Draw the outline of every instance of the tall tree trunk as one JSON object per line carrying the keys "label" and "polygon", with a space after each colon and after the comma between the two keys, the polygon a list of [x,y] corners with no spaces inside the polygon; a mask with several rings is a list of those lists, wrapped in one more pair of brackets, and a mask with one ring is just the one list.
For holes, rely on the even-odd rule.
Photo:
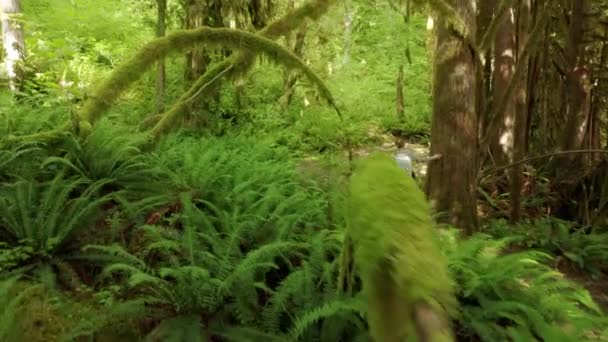
{"label": "tall tree trunk", "polygon": [[[453,30],[452,25],[440,14],[437,23],[437,43],[435,59],[433,98],[433,112],[431,136],[431,155],[441,154],[442,158],[430,162],[428,172],[427,193],[435,211],[448,215],[441,220],[464,229],[469,233],[475,230],[477,225],[476,204],[477,174],[477,127],[476,100],[476,58],[467,40]],[[455,8],[464,20],[469,32],[476,32],[475,19],[475,1],[467,0],[449,0],[448,3]]]}
{"label": "tall tree trunk", "polygon": [[403,65],[400,65],[396,85],[396,105],[397,119],[400,123],[405,120],[404,99],[403,81],[404,75]]}
{"label": "tall tree trunk", "polygon": [[345,65],[349,63],[350,59],[351,39],[352,33],[352,29],[354,18],[354,13],[352,0],[344,0],[344,7],[345,13],[344,15],[343,52],[342,64]]}
{"label": "tall tree trunk", "polygon": [[[515,112],[513,130],[514,137],[513,146],[513,159],[518,160],[522,160],[525,156],[526,149],[528,113],[528,91],[527,87],[529,67],[528,61],[524,61],[521,65],[523,69],[523,74],[526,77],[520,77],[517,81],[517,85],[514,108]],[[529,38],[531,7],[531,0],[520,0],[517,15],[517,32],[516,55],[520,56]],[[510,186],[511,208],[511,221],[516,222],[520,220],[521,214],[521,191],[523,184],[523,166],[519,164],[511,168]],[[523,56],[521,57],[530,60],[530,56]]]}
{"label": "tall tree trunk", "polygon": [[[606,77],[601,77],[596,74],[594,83],[595,87],[592,93],[592,104],[590,112],[591,114],[591,127],[589,130],[589,149],[601,149],[601,121],[602,102],[606,101],[600,93],[605,87]],[[604,40],[602,43],[599,53],[599,62],[598,64],[600,68],[605,66],[608,55],[608,30],[608,24],[604,28]],[[590,155],[591,162],[598,162],[600,159],[600,155],[596,153]]]}
{"label": "tall tree trunk", "polygon": [[[482,80],[478,80],[478,105],[477,109],[478,115],[478,135],[480,138],[485,136],[486,128],[486,123],[490,121],[487,117],[491,103],[492,79],[492,49],[490,48],[482,52],[481,60],[483,61]],[[493,0],[480,0],[478,2],[477,37],[479,42],[486,33],[489,28],[493,18],[495,4]]]}
{"label": "tall tree trunk", "polygon": [[5,58],[4,63],[5,69],[9,82],[9,86],[12,91],[16,91],[20,86],[22,73],[19,69],[19,64],[25,55],[25,45],[23,27],[18,19],[17,21],[15,16],[21,13],[20,0],[0,0],[0,14],[2,29],[2,41],[5,52]]}
{"label": "tall tree trunk", "polygon": [[[568,65],[567,84],[568,112],[568,116],[562,141],[562,149],[566,150],[579,149],[583,147],[583,143],[589,121],[590,99],[590,94],[591,86],[587,56],[585,50],[586,45],[584,37],[585,16],[588,11],[588,0],[572,0],[569,34],[567,48],[567,61]],[[564,158],[568,163],[572,158]]]}
{"label": "tall tree trunk", "polygon": [[[492,90],[495,104],[500,103],[506,95],[509,86],[513,78],[515,62],[515,13],[513,8],[509,8],[500,16],[494,43],[494,61],[493,86]],[[509,97],[506,105],[505,110],[500,113],[500,117],[491,121],[498,127],[490,128],[489,132],[494,132],[493,136],[489,136],[489,146],[490,156],[497,166],[501,166],[513,161],[513,153],[515,121],[515,97]]]}
{"label": "tall tree trunk", "polygon": [[[166,79],[165,60],[159,61],[157,65],[156,92],[156,112],[160,113],[164,112],[165,88]],[[166,16],[167,0],[157,0],[157,21],[156,36],[161,37],[165,36],[166,30]]]}

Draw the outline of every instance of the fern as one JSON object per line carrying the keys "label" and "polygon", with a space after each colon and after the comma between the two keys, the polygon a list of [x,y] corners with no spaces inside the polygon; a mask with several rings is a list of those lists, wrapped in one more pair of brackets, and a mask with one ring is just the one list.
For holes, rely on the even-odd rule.
{"label": "fern", "polygon": [[31,293],[33,291],[39,288],[39,286],[33,285],[26,286],[24,289],[18,290],[18,285],[19,277],[12,277],[7,279],[0,279],[0,306],[3,308],[0,314],[0,340],[5,341],[16,341],[21,339],[20,335],[20,329],[18,329],[18,321],[20,313],[20,309],[24,303],[24,301]]}
{"label": "fern", "polygon": [[56,156],[48,157],[41,167],[54,168],[63,166],[76,175],[92,181],[100,181],[104,180],[108,182],[107,186],[111,186],[126,190],[130,198],[157,195],[160,189],[167,189],[169,175],[156,165],[154,155],[142,153],[139,147],[145,141],[143,137],[135,135],[123,127],[111,125],[106,121],[96,126],[82,143],[75,136],[68,136],[65,140],[65,155],[60,157]]}
{"label": "fern", "polygon": [[[99,190],[105,183],[100,181],[88,185],[84,179],[64,179],[60,174],[49,182],[39,183],[33,181],[21,180],[14,183],[5,185],[0,188],[0,233],[7,237],[7,242],[12,246],[27,246],[31,258],[22,261],[20,266],[45,267],[52,264],[59,266],[61,260],[77,249],[79,234],[93,227],[101,215],[101,206],[110,200],[110,195],[98,196]],[[41,269],[36,272],[42,275],[49,274]],[[75,192],[79,192],[78,197],[73,198]]]}
{"label": "fern", "polygon": [[[528,338],[532,336],[541,340],[584,340],[587,333],[598,330],[606,321],[587,291],[564,279],[561,274],[550,269],[545,264],[551,257],[543,252],[530,251],[504,255],[500,251],[509,244],[509,239],[493,240],[487,235],[476,235],[467,240],[457,242],[452,238],[444,238],[444,248],[448,257],[450,270],[458,285],[457,295],[461,304],[461,314],[458,321],[463,335],[480,338],[487,341]],[[565,329],[569,324],[571,331]]]}

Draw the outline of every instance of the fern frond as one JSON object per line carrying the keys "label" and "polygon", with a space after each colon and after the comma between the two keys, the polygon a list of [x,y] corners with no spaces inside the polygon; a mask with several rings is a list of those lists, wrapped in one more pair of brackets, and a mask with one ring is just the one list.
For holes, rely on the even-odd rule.
{"label": "fern frond", "polygon": [[362,302],[359,298],[354,298],[352,299],[336,299],[295,318],[293,327],[288,334],[295,342],[299,339],[301,335],[315,323],[324,318],[330,317],[339,313],[345,312],[364,313]]}

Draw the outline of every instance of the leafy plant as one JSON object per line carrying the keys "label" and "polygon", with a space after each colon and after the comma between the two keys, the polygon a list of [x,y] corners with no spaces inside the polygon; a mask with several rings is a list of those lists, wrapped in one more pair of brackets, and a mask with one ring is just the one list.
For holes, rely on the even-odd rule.
{"label": "leafy plant", "polygon": [[[20,180],[11,184],[6,184],[0,187],[0,234],[7,245],[12,247],[13,254],[17,251],[22,250],[19,266],[24,270],[30,270],[40,271],[47,275],[52,265],[58,268],[70,251],[77,249],[79,234],[94,227],[95,223],[101,216],[101,206],[110,200],[110,195],[98,196],[99,189],[104,185],[104,181],[87,184],[83,178],[66,179],[60,174],[50,181],[40,183],[33,180]],[[29,256],[26,261],[24,256]]]}
{"label": "leafy plant", "polygon": [[42,166],[55,171],[61,165],[79,177],[83,177],[91,181],[104,181],[107,187],[112,187],[127,191],[126,193],[132,199],[136,196],[140,198],[146,195],[151,196],[156,195],[161,192],[166,192],[168,186],[169,174],[158,166],[154,154],[143,153],[140,148],[145,141],[145,137],[135,134],[124,126],[113,125],[106,121],[96,126],[83,142],[71,135],[65,139],[65,155],[60,157],[54,156],[48,157]]}
{"label": "leafy plant", "polygon": [[480,338],[485,341],[506,340],[538,340],[542,341],[569,340],[583,341],[592,339],[593,334],[601,333],[601,329],[606,323],[606,318],[586,290],[568,280],[545,264],[551,257],[543,252],[530,251],[507,254],[502,253],[503,248],[509,244],[509,239],[493,240],[487,235],[476,235],[466,240],[459,240],[454,230],[443,236],[444,249],[447,254],[450,272],[458,284],[457,294],[461,307],[461,314],[458,320],[459,335]]}
{"label": "leafy plant", "polygon": [[547,217],[536,220],[525,221],[514,226],[509,226],[505,220],[494,221],[486,227],[487,231],[498,237],[510,236],[515,244],[523,247],[539,249],[556,256],[569,260],[579,268],[596,276],[600,275],[608,270],[606,263],[608,259],[608,234],[600,232],[590,227],[577,228],[574,223],[551,217]]}
{"label": "leafy plant", "polygon": [[20,335],[21,332],[18,324],[21,312],[20,310],[22,307],[26,298],[30,295],[32,291],[37,289],[40,286],[23,286],[19,284],[19,277],[12,277],[4,279],[0,279],[0,305],[3,309],[0,315],[0,340],[5,341],[13,341],[20,340],[24,337]]}
{"label": "leafy plant", "polygon": [[[139,311],[147,317],[156,317],[159,323],[149,334],[149,338],[169,338],[199,340],[219,334],[232,327],[266,327],[266,333],[285,334],[282,322],[285,313],[300,314],[304,311],[316,309],[315,304],[326,305],[334,282],[335,266],[327,268],[327,244],[314,242],[326,241],[327,235],[322,233],[309,242],[300,239],[267,239],[252,246],[245,224],[246,216],[230,225],[214,225],[210,218],[217,214],[217,210],[210,215],[200,211],[185,193],[182,197],[183,212],[181,216],[182,232],[168,228],[149,226],[142,227],[147,243],[140,256],[133,255],[119,246],[89,246],[88,250],[120,261],[108,265],[104,272],[105,277],[125,275],[125,298],[136,296],[141,300],[133,303],[146,306],[146,310]],[[354,305],[341,301],[333,306],[293,321],[294,326],[290,336],[298,337],[304,333],[308,325],[338,310],[335,306],[353,309]],[[282,279],[272,280],[288,269],[292,272]],[[333,256],[337,254],[338,244],[334,244]],[[285,305],[289,302],[295,306],[291,309]]]}

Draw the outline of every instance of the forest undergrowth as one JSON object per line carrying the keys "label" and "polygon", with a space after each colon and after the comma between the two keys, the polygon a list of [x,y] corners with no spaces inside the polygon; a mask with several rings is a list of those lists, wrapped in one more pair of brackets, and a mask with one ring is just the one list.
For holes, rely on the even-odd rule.
{"label": "forest undergrowth", "polygon": [[[298,157],[274,141],[242,132],[205,140],[183,132],[166,137],[152,153],[139,151],[141,136],[126,127],[103,120],[83,143],[69,136],[57,144],[31,143],[2,151],[0,267],[2,271],[0,298],[6,309],[1,316],[0,335],[6,341],[149,339],[167,341],[274,341],[348,341],[367,340],[366,305],[356,284],[351,292],[342,292],[338,280],[342,266],[341,252],[345,233],[344,188],[348,167],[335,167],[323,182],[298,168]],[[540,230],[537,238],[523,235],[532,231],[523,226],[513,232],[494,223],[492,233],[509,233],[499,239],[481,233],[463,240],[455,229],[441,228],[440,243],[459,304],[453,321],[459,340],[596,340],[605,337],[606,317],[587,291],[552,268],[553,255],[559,254],[584,269],[603,272],[604,235],[567,235],[568,224],[549,220],[531,224],[564,231],[563,235],[546,242]],[[525,249],[503,254],[512,244],[528,243]]]}

